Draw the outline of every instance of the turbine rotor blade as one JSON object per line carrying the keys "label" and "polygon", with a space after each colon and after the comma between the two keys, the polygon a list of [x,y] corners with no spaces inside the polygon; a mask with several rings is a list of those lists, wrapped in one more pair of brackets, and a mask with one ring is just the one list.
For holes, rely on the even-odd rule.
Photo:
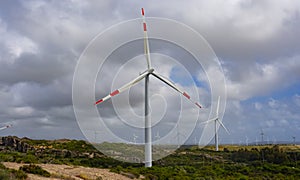
{"label": "turbine rotor blade", "polygon": [[220,125],[224,128],[227,133],[230,134],[230,133],[226,127],[225,128],[224,124],[218,119],[215,120],[218,121]]}
{"label": "turbine rotor blade", "polygon": [[0,130],[2,130],[12,127],[12,125],[7,125],[5,126],[0,128]]}
{"label": "turbine rotor blade", "polygon": [[219,111],[220,101],[220,97],[219,95],[218,99],[216,113],[216,115],[219,116]]}
{"label": "turbine rotor blade", "polygon": [[200,125],[205,124],[207,124],[214,121],[218,119],[217,117],[212,119],[199,123]]}
{"label": "turbine rotor blade", "polygon": [[112,92],[103,98],[95,102],[95,105],[99,104],[103,102],[120,93],[121,93],[126,90],[135,85],[139,82],[146,76],[154,71],[153,69],[150,69],[148,70],[133,80],[128,83],[124,85],[120,88]]}
{"label": "turbine rotor blade", "polygon": [[152,68],[151,67],[150,51],[149,44],[148,36],[147,31],[147,26],[145,18],[145,13],[144,8],[140,9],[142,10],[143,23],[144,37],[144,52],[147,62],[148,69]]}
{"label": "turbine rotor blade", "polygon": [[184,96],[191,102],[197,106],[197,107],[202,108],[202,106],[197,102],[193,101],[189,95],[185,92],[181,90],[177,87],[176,86],[175,84],[166,78],[162,76],[152,72],[151,74],[168,85],[180,93]]}

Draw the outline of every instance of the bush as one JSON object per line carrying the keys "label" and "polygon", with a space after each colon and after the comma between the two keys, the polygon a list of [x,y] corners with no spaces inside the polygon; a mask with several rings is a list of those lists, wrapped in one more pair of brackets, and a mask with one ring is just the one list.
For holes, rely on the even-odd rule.
{"label": "bush", "polygon": [[20,170],[12,170],[12,172],[14,175],[16,179],[24,180],[27,179],[28,176],[27,175],[24,171]]}
{"label": "bush", "polygon": [[6,168],[1,162],[0,165],[0,169],[6,169]]}
{"label": "bush", "polygon": [[2,169],[1,167],[0,172],[0,180],[13,180],[17,179],[22,180],[28,179],[26,178],[28,177],[26,173],[20,170],[17,170],[4,168]]}
{"label": "bush", "polygon": [[25,165],[19,168],[19,170],[21,170],[28,173],[40,175],[46,177],[50,177],[51,174],[47,171],[43,169],[39,166],[31,164],[29,165]]}
{"label": "bush", "polygon": [[29,155],[24,156],[22,160],[22,162],[27,163],[37,163],[38,161],[37,157],[31,154],[27,154]]}
{"label": "bush", "polygon": [[9,172],[6,171],[2,169],[0,169],[0,179],[3,180],[9,180],[9,174],[10,176]]}

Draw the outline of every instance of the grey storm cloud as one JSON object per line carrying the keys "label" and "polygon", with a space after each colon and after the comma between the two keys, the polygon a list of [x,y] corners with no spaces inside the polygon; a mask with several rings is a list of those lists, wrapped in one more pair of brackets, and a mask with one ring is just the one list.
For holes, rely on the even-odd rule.
{"label": "grey storm cloud", "polygon": [[55,80],[66,75],[72,70],[74,65],[70,65],[70,57],[58,57],[54,55],[42,56],[35,54],[25,54],[20,55],[19,59],[15,59],[15,62],[11,63],[2,63],[1,65],[0,78],[0,82],[8,84],[14,84],[22,82],[31,82],[41,84],[47,84],[51,83]]}
{"label": "grey storm cloud", "polygon": [[[296,134],[294,127],[299,129],[299,113],[295,110],[299,105],[299,90],[288,97],[280,98],[272,97],[273,93],[286,90],[299,84],[300,60],[299,51],[300,11],[300,3],[296,0],[284,1],[274,0],[253,1],[249,0],[209,1],[153,1],[149,2],[123,1],[83,1],[77,0],[55,1],[0,1],[0,123],[8,123],[14,121],[16,126],[6,131],[9,134],[39,138],[84,138],[77,125],[72,106],[72,80],[76,64],[81,54],[90,41],[100,32],[115,24],[129,19],[140,18],[140,8],[145,7],[147,16],[152,16],[173,19],[189,25],[201,34],[213,48],[221,62],[227,80],[228,101],[223,123],[233,132],[222,140],[230,143],[230,138],[240,142],[241,131],[253,134],[250,138],[254,139],[259,132],[253,132],[253,129],[268,128],[268,133],[277,138],[276,133],[292,132]],[[143,51],[142,42],[132,42],[130,46],[122,52],[122,47],[105,65],[105,69],[101,70],[95,85],[97,90],[94,97],[99,98],[110,92],[115,74],[109,72],[117,72],[122,64],[135,55]],[[178,58],[190,71],[197,72],[196,66],[184,60],[190,57],[177,47],[159,42],[153,41],[152,45],[154,52],[168,55],[174,58]],[[169,96],[165,86],[153,80],[153,90],[165,97],[170,105],[167,106],[169,112],[177,110],[178,96]],[[143,102],[143,83],[129,91],[131,106],[137,113],[141,113],[140,108]],[[121,85],[121,82],[129,80],[146,68],[142,62],[131,68],[127,68],[128,74],[119,74],[120,80],[115,81],[115,86]],[[111,107],[111,102],[108,102],[98,109],[109,119],[114,119],[114,111]],[[210,94],[209,89],[198,87],[200,98],[206,106],[210,105]],[[156,63],[160,72],[165,76],[170,77],[172,69],[169,64]],[[195,76],[203,83],[208,83],[204,72],[199,72]],[[202,116],[207,118],[209,111],[204,109]],[[170,119],[174,119],[176,115],[167,113]],[[191,87],[181,86],[179,81],[178,85],[192,91]],[[157,95],[157,104],[163,103]],[[255,100],[260,98],[265,96],[265,100]],[[174,50],[169,53],[169,48]],[[102,78],[104,73],[107,78]],[[221,135],[225,135],[221,129]],[[192,134],[196,136],[198,132]]]}

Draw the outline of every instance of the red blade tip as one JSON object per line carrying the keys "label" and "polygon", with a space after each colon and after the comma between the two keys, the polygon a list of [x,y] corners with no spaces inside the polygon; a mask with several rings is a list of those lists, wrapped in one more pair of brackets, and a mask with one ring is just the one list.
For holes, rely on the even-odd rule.
{"label": "red blade tip", "polygon": [[144,17],[144,8],[142,8],[142,14]]}
{"label": "red blade tip", "polygon": [[190,97],[185,91],[183,94],[186,98],[190,99]]}
{"label": "red blade tip", "polygon": [[115,96],[115,95],[119,94],[119,90],[115,90],[114,92],[110,93],[111,96]]}
{"label": "red blade tip", "polygon": [[97,101],[97,103],[96,101],[94,105],[96,105],[104,101],[102,100],[104,99],[101,99]]}

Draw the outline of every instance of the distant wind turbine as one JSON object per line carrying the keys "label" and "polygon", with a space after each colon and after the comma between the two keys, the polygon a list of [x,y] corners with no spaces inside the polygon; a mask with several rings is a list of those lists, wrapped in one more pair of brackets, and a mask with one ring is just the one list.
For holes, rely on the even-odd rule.
{"label": "distant wind turbine", "polygon": [[197,102],[193,101],[190,96],[185,92],[181,90],[172,82],[171,81],[155,72],[151,65],[150,53],[148,37],[147,31],[147,27],[145,19],[145,13],[143,7],[142,10],[143,23],[144,37],[144,52],[147,63],[147,70],[142,73],[136,78],[130,82],[126,84],[120,88],[112,92],[103,98],[95,102],[95,105],[99,104],[109,99],[114,96],[119,94],[132,87],[138,83],[145,78],[145,167],[151,167],[152,165],[152,145],[151,124],[151,120],[149,114],[149,99],[148,94],[149,80],[149,76],[152,75],[166,84],[181,94],[199,108],[201,108],[201,105]]}
{"label": "distant wind turbine", "polygon": [[258,144],[258,140],[256,136],[256,142],[255,140],[256,144],[257,146]]}
{"label": "distant wind turbine", "polygon": [[219,145],[217,124],[219,123],[225,130],[228,134],[230,134],[229,132],[222,122],[222,121],[219,120],[219,113],[220,99],[220,95],[218,98],[216,113],[216,117],[205,122],[206,123],[214,122],[215,124],[215,151],[218,151],[219,149],[218,145],[219,147]]}
{"label": "distant wind turbine", "polygon": [[155,136],[155,139],[158,140],[160,139],[160,135],[158,130]]}
{"label": "distant wind turbine", "polygon": [[260,132],[261,138],[261,144],[265,143],[264,142],[264,133],[262,128],[261,130],[261,134]]}
{"label": "distant wind turbine", "polygon": [[273,144],[276,144],[277,142],[275,137],[273,135]]}
{"label": "distant wind turbine", "polygon": [[247,135],[246,134],[245,141],[246,146],[248,146],[248,143],[249,139]]}
{"label": "distant wind turbine", "polygon": [[296,145],[296,137],[295,136],[291,137],[293,138],[293,144]]}
{"label": "distant wind turbine", "polygon": [[97,141],[97,136],[98,132],[96,131],[94,131],[94,138],[95,144]]}
{"label": "distant wind turbine", "polygon": [[184,140],[186,137],[186,136],[180,132],[179,128],[179,124],[177,124],[177,132],[176,136],[177,142],[177,147],[180,147],[180,138],[181,136]]}
{"label": "distant wind turbine", "polygon": [[138,137],[136,134],[133,134],[133,140],[134,144],[137,144],[137,141],[136,141]]}

